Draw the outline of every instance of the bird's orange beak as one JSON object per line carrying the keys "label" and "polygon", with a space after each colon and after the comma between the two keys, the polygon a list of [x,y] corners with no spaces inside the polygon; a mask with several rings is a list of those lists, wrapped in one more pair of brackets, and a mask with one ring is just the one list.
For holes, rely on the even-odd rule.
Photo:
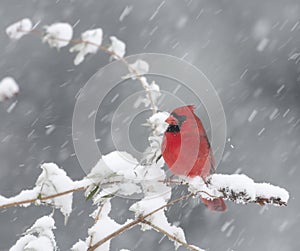
{"label": "bird's orange beak", "polygon": [[175,118],[171,115],[164,121],[170,125],[177,125],[178,123],[177,119]]}

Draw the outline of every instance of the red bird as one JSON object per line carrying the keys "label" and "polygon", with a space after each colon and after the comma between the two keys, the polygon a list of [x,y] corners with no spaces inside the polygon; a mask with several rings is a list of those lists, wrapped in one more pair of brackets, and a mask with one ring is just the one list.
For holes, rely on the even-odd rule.
{"label": "red bird", "polygon": [[[162,155],[167,165],[173,174],[191,177],[200,176],[204,179],[211,173],[215,172],[215,163],[212,150],[206,133],[201,121],[194,113],[194,106],[189,105],[181,107],[175,109],[166,120],[169,125],[164,135],[162,145]],[[215,198],[211,200],[203,198],[201,198],[202,202],[210,209],[214,211],[226,211],[226,206],[222,198]]]}

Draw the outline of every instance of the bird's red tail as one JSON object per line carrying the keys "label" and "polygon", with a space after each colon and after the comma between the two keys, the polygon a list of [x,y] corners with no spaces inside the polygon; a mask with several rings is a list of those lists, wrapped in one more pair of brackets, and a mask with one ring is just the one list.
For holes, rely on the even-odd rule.
{"label": "bird's red tail", "polygon": [[207,199],[201,197],[201,201],[204,203],[207,208],[213,211],[223,212],[226,211],[226,205],[223,199],[221,198]]}

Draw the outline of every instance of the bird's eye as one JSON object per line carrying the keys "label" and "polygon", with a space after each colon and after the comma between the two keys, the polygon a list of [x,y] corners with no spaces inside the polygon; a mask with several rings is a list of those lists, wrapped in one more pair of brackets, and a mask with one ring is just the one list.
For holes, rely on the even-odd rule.
{"label": "bird's eye", "polygon": [[178,114],[174,112],[170,114],[175,118],[176,118],[176,119],[178,122],[178,126],[180,127],[182,123],[186,121],[186,116],[184,115],[178,115]]}

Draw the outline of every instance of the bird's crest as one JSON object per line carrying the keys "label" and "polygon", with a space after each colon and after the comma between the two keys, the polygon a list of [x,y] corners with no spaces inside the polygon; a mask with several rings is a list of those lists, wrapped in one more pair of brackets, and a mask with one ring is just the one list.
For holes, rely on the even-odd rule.
{"label": "bird's crest", "polygon": [[188,105],[185,107],[189,108],[193,113],[195,109],[195,105]]}

